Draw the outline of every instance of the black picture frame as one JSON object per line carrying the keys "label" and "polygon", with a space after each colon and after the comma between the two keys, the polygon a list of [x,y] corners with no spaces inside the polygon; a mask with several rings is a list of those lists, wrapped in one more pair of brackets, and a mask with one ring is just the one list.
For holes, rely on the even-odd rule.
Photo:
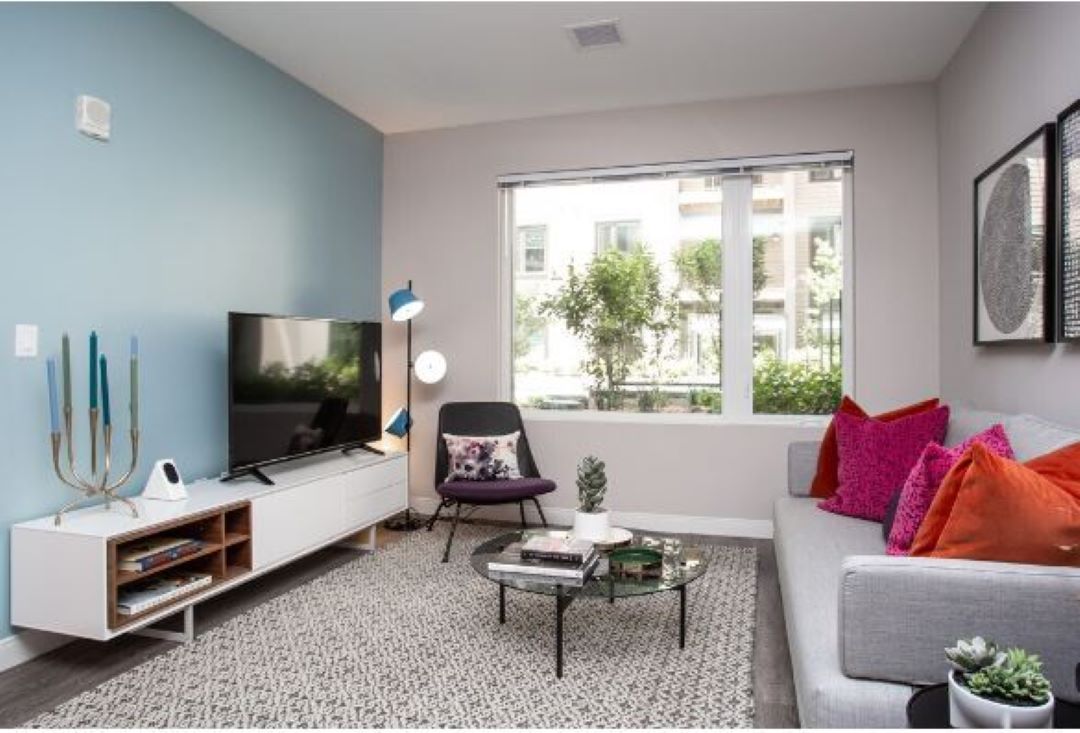
{"label": "black picture frame", "polygon": [[[975,178],[973,196],[973,345],[980,346],[1053,343],[1057,336],[1056,326],[1057,258],[1055,244],[1057,231],[1055,211],[1057,207],[1056,180],[1056,123],[1046,123],[1011,149]],[[980,194],[998,195],[999,172],[1006,170],[1006,166],[1019,161],[1022,153],[1035,146],[1040,147],[1044,164],[1041,192],[1029,183],[1029,206],[1041,193],[1042,207],[1042,265],[1031,269],[1032,274],[1041,276],[1041,294],[1037,283],[1026,315],[1020,325],[1011,330],[1003,330],[995,321],[995,310],[1007,309],[1018,301],[1008,291],[993,304],[985,307],[985,319],[982,298],[981,236],[983,232],[983,221]],[[1025,325],[1035,307],[1041,308],[1041,325]],[[1017,336],[1008,335],[1022,327],[1025,331]],[[1016,313],[1010,312],[1006,320],[1015,320]],[[993,189],[984,190],[992,184]]]}
{"label": "black picture frame", "polygon": [[[1056,182],[1057,241],[1055,293],[1056,337],[1058,342],[1080,343],[1080,266],[1071,267],[1070,265],[1080,265],[1080,193],[1075,200],[1077,223],[1071,227],[1069,184],[1070,161],[1076,161],[1078,168],[1076,185],[1080,192],[1080,100],[1076,100],[1057,116],[1055,140]],[[1076,134],[1076,151],[1068,149],[1066,137],[1071,131]]]}

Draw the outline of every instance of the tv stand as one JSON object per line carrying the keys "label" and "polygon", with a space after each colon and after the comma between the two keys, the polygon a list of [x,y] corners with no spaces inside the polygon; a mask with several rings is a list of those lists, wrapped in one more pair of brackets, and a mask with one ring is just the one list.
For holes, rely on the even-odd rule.
{"label": "tv stand", "polygon": [[380,456],[385,456],[385,451],[370,446],[366,444],[359,444],[357,445],[349,446],[342,449],[342,453],[345,455],[349,455],[353,450],[361,450]]}
{"label": "tv stand", "polygon": [[[13,625],[102,641],[148,627],[183,611],[186,633],[193,630],[188,607],[227,591],[330,544],[343,543],[352,548],[374,550],[374,525],[407,507],[407,463],[405,454],[391,452],[381,457],[358,452],[353,455],[327,454],[319,461],[301,462],[264,469],[274,480],[273,487],[250,481],[225,483],[215,478],[189,483],[187,500],[174,502],[132,497],[139,510],[137,517],[100,504],[66,513],[58,526],[51,515],[11,526],[11,620]],[[120,594],[131,585],[182,571],[210,575],[211,584],[173,598],[133,616],[119,613]],[[118,567],[118,557],[131,547],[158,538],[192,538],[204,543],[200,550],[137,574]],[[191,632],[169,638],[188,640]]]}
{"label": "tv stand", "polygon": [[274,486],[275,482],[258,467],[253,467],[233,473],[228,473],[219,479],[224,482],[230,481],[249,476],[261,483],[268,486]]}

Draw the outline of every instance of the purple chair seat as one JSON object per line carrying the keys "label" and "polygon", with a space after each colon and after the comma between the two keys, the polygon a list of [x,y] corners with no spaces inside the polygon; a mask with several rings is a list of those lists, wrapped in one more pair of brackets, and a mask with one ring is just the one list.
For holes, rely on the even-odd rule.
{"label": "purple chair seat", "polygon": [[531,498],[554,491],[557,486],[553,481],[541,478],[519,478],[521,479],[486,481],[456,481],[444,482],[437,487],[437,491],[442,497],[477,505],[509,503]]}

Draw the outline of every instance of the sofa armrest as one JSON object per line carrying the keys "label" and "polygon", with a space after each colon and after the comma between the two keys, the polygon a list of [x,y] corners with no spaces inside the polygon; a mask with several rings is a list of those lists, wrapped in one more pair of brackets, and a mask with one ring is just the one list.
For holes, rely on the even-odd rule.
{"label": "sofa armrest", "polygon": [[788,494],[795,497],[805,497],[810,495],[810,487],[816,473],[818,456],[820,451],[820,441],[799,441],[788,444]]}
{"label": "sofa armrest", "polygon": [[1009,647],[1018,646],[1040,655],[1056,696],[1069,700],[1079,700],[1076,672],[1080,657],[1080,568],[1073,568],[916,557],[854,556],[846,558],[841,569],[839,620],[839,650],[842,669],[847,676],[917,684],[944,682],[948,670],[943,651],[959,639],[980,635]]}

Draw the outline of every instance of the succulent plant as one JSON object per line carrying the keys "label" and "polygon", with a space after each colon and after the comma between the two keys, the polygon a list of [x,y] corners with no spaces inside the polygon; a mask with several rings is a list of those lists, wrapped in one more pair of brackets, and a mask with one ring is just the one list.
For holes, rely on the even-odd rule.
{"label": "succulent plant", "polygon": [[946,657],[955,669],[964,673],[973,673],[986,667],[1002,665],[1006,657],[1005,653],[1000,651],[993,641],[986,641],[980,635],[968,640],[958,640],[956,647],[945,649]]}
{"label": "succulent plant", "polygon": [[1034,706],[1045,704],[1049,700],[1051,692],[1050,683],[1042,673],[1042,663],[1038,656],[1017,648],[1011,648],[1004,652],[999,651],[996,645],[976,637],[968,641],[960,640],[954,648],[946,649],[946,656],[957,670],[962,684],[979,697],[1011,705]]}
{"label": "succulent plant", "polygon": [[586,513],[594,513],[600,511],[600,506],[606,493],[607,481],[604,462],[594,456],[588,456],[579,463],[577,483],[579,494],[579,511]]}

